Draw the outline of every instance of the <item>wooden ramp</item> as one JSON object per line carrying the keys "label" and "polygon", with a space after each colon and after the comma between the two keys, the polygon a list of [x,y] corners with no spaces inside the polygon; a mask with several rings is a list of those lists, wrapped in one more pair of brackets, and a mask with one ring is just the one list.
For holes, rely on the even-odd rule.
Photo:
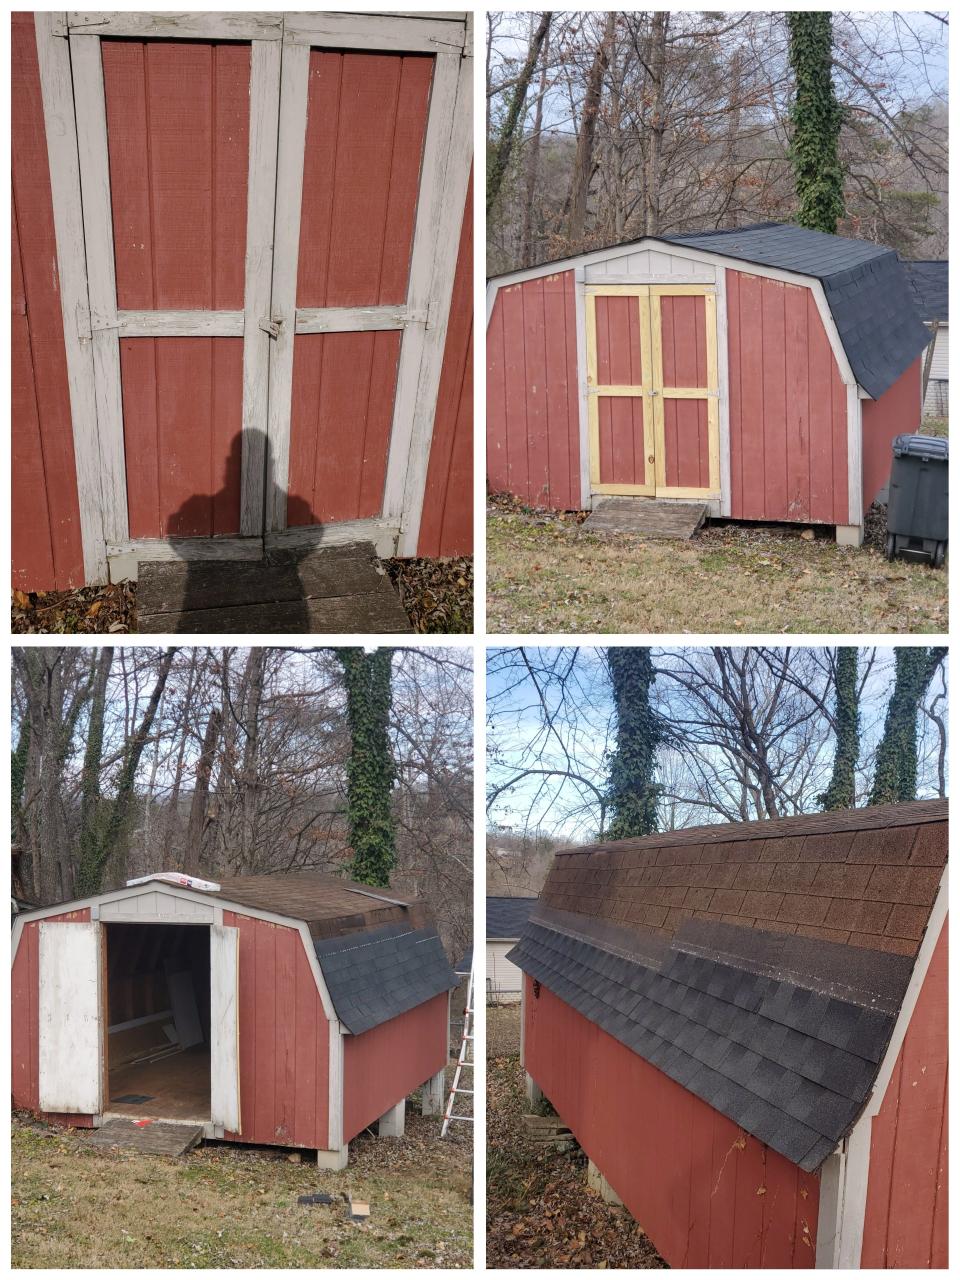
{"label": "wooden ramp", "polygon": [[273,553],[255,561],[158,561],[140,563],[137,593],[138,627],[139,633],[349,633],[412,632],[412,626],[371,544],[353,544],[306,552]]}
{"label": "wooden ramp", "polygon": [[135,1120],[113,1119],[94,1131],[88,1141],[91,1146],[104,1149],[116,1148],[136,1151],[140,1153],[173,1157],[182,1156],[199,1142],[203,1133],[203,1126],[195,1124],[181,1124],[158,1121],[138,1124]]}
{"label": "wooden ramp", "polygon": [[601,500],[581,526],[581,531],[604,534],[633,534],[653,538],[671,538],[690,539],[704,522],[707,512],[706,503],[659,500],[652,498],[612,497]]}

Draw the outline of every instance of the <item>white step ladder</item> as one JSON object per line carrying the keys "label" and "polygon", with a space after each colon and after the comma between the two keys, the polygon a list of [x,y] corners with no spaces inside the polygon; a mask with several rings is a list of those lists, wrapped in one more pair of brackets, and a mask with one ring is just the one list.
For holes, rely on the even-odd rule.
{"label": "white step ladder", "polygon": [[473,1070],[474,1064],[472,1049],[474,1038],[472,1031],[473,1020],[474,972],[472,964],[468,984],[462,1036],[460,1051],[451,1088],[449,1094],[441,1130],[441,1138],[445,1138],[452,1122],[474,1123],[474,1116],[453,1113],[457,1095],[474,1097],[474,1089],[460,1087],[461,1074],[465,1069]]}

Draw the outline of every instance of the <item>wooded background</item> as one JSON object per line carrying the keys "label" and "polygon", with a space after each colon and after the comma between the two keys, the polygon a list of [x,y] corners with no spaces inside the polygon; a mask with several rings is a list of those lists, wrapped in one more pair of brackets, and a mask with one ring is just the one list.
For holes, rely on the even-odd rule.
{"label": "wooded background", "polygon": [[[798,208],[789,153],[792,86],[785,13],[649,12],[544,12],[487,14],[488,274],[496,274],[649,234],[736,227],[765,220],[789,221]],[[836,13],[833,22],[833,83],[843,114],[840,147],[846,215],[837,231],[894,247],[909,259],[947,257],[947,187],[946,14]]]}
{"label": "wooded background", "polygon": [[[127,878],[165,870],[187,870],[206,877],[305,870],[347,873],[352,861],[347,818],[347,772],[351,749],[343,664],[333,649],[205,647],[34,647],[13,649],[13,761],[12,822],[19,897],[39,906],[122,885]],[[469,651],[394,649],[388,725],[395,779],[390,796],[397,860],[389,882],[401,893],[421,894],[434,911],[448,954],[455,958],[472,936],[472,669]]]}
{"label": "wooded background", "polygon": [[554,850],[561,845],[720,822],[737,822],[948,794],[946,650],[921,646],[897,649],[776,647],[571,648],[503,648],[489,650],[487,713],[488,797],[488,892],[538,893]]}

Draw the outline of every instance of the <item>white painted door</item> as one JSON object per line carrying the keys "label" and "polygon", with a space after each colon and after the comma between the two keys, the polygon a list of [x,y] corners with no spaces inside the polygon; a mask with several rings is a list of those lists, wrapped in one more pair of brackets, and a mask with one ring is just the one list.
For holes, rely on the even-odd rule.
{"label": "white painted door", "polygon": [[98,923],[41,923],[39,927],[39,1099],[41,1111],[95,1116],[102,1111],[101,931]]}
{"label": "white painted door", "polygon": [[211,1014],[210,1046],[211,1052],[211,1121],[234,1133],[241,1133],[239,1066],[239,931],[236,927],[210,925]]}

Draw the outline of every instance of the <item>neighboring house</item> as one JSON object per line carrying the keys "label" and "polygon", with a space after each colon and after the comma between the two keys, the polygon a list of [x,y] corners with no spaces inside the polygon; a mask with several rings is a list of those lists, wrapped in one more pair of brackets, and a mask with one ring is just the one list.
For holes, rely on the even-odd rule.
{"label": "neighboring house", "polygon": [[486,899],[486,983],[488,1003],[505,1004],[520,1001],[522,987],[522,972],[507,956],[518,942],[537,899],[533,897],[488,897]]}
{"label": "neighboring house", "polygon": [[441,1111],[448,1050],[448,999],[456,981],[424,903],[331,876],[305,872],[284,875],[232,877],[216,883],[163,873],[81,900],[17,915],[13,936],[12,995],[12,1091],[15,1105],[73,1127],[95,1127],[119,1117],[199,1124],[207,1138],[313,1149],[324,1168],[344,1168],[350,1140],[374,1123],[382,1134],[403,1134],[405,1097],[422,1085],[424,1111]]}
{"label": "neighboring house", "polygon": [[923,416],[946,417],[949,411],[948,381],[949,377],[948,294],[948,262],[939,260],[916,261],[902,260],[921,316],[928,329],[933,329],[934,321],[938,322],[927,390],[923,405]]}
{"label": "neighboring house", "polygon": [[835,525],[838,542],[860,543],[865,513],[889,480],[892,438],[919,426],[921,353],[929,341],[897,253],[882,246],[773,222],[735,230],[643,238],[499,276],[488,286],[487,451],[489,487],[519,496],[528,503],[563,509],[590,508],[608,495],[702,502],[713,517]]}
{"label": "neighboring house", "polygon": [[677,831],[560,852],[512,959],[524,970],[522,1055],[532,1097],[541,1090],[670,1266],[684,1268],[947,1267],[947,802],[938,800]]}

